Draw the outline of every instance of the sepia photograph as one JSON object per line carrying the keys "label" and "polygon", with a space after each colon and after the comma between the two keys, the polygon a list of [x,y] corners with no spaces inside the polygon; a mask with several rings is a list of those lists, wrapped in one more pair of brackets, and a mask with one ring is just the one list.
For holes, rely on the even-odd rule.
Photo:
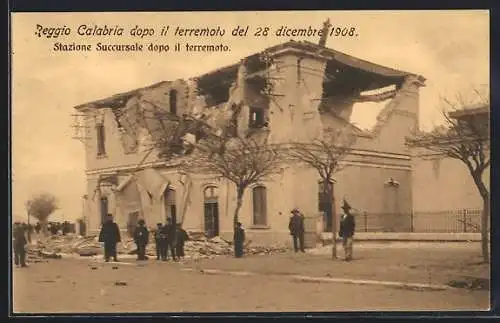
{"label": "sepia photograph", "polygon": [[270,313],[388,311],[490,311],[490,14],[489,10],[317,11],[81,12],[11,13],[11,177],[12,193],[10,307],[12,315],[170,313]]}

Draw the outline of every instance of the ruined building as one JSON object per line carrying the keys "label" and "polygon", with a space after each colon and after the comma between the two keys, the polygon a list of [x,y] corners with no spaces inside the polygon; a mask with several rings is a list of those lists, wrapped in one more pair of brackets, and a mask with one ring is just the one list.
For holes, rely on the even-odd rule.
{"label": "ruined building", "polygon": [[[376,213],[407,213],[412,211],[412,179],[411,156],[404,138],[419,129],[419,90],[426,80],[421,76],[377,65],[313,43],[289,41],[243,59],[239,62],[188,80],[166,81],[75,107],[82,121],[80,127],[86,151],[87,196],[85,208],[89,231],[98,230],[104,215],[111,212],[122,230],[130,229],[141,216],[151,226],[171,216],[188,230],[227,237],[232,236],[232,216],[235,206],[236,192],[233,184],[211,175],[185,174],[176,167],[186,149],[183,140],[199,140],[204,137],[232,132],[241,136],[263,136],[271,143],[307,142],[321,137],[324,131],[349,126],[357,137],[356,145],[345,162],[348,166],[336,175],[334,191],[337,200],[346,197],[356,209]],[[256,243],[269,243],[289,240],[288,221],[291,209],[297,207],[306,215],[316,217],[322,213],[322,190],[316,170],[292,164],[271,180],[249,187],[239,216],[249,238]],[[356,102],[380,102],[386,100],[387,104],[379,114],[375,127],[371,131],[361,130],[349,122]],[[182,116],[191,118],[190,126],[203,119],[205,130],[196,127],[181,134],[168,133],[169,123],[178,122]],[[158,144],[167,132],[170,137],[172,152],[159,151]],[[325,216],[324,229],[330,226]],[[390,222],[391,227],[405,224]],[[387,88],[375,94],[365,93]]]}

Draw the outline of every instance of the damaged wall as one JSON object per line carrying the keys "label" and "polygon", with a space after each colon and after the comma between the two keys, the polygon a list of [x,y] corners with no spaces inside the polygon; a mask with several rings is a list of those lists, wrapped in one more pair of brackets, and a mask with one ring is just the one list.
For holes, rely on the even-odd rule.
{"label": "damaged wall", "polygon": [[[222,129],[231,119],[234,107],[242,107],[237,119],[239,135],[245,136],[249,127],[250,107],[261,106],[266,109],[266,116],[269,120],[269,143],[307,142],[322,136],[324,129],[344,127],[352,112],[352,102],[327,100],[341,117],[324,113],[320,115],[319,106],[323,98],[323,74],[326,67],[326,59],[318,56],[312,57],[300,52],[286,50],[274,57],[274,64],[268,72],[273,84],[273,92],[268,101],[244,82],[247,72],[241,64],[236,74],[231,70],[232,78],[227,101],[208,108],[206,98],[196,92],[193,80],[168,83],[142,92],[142,106],[150,105],[169,111],[171,89],[177,90],[177,114],[188,113],[206,114],[208,124],[217,129]],[[336,175],[335,195],[338,202],[345,196],[356,209],[374,213],[383,212],[387,205],[384,184],[391,177],[399,181],[398,206],[400,212],[408,212],[412,209],[411,172],[408,161],[402,157],[407,152],[404,139],[418,123],[418,83],[410,79],[383,111],[377,127],[369,134],[354,128],[361,133],[355,148],[381,153],[377,156],[354,154],[348,158],[354,163]],[[163,179],[157,186],[153,184],[154,180],[136,181],[117,196],[116,212],[121,228],[127,224],[127,214],[140,205],[141,211],[149,226],[154,226],[156,222],[163,222],[166,214],[163,192],[167,181],[175,191],[175,202],[178,216],[187,203],[184,226],[187,230],[205,231],[204,189],[212,184],[218,188],[219,228],[222,235],[231,241],[233,213],[236,206],[236,192],[234,184],[208,176],[198,176],[191,179],[189,201],[186,200],[186,185],[179,182],[182,176],[174,169],[158,168],[158,172]],[[290,210],[297,206],[308,216],[318,215],[318,176],[316,170],[291,165],[273,179],[264,183],[267,191],[267,216],[268,222],[266,226],[253,226],[252,187],[246,191],[240,217],[250,240],[270,242],[277,239],[289,244],[288,222]],[[145,148],[138,143],[137,152],[128,153],[124,151],[115,117],[110,109],[103,109],[106,134],[106,155],[97,157],[95,126],[91,127],[88,134],[90,138],[87,150],[87,171],[95,173],[114,170],[122,167],[132,169],[142,160]],[[127,108],[134,123],[146,126],[134,110],[141,106],[141,97],[128,101]],[[98,205],[95,201],[89,214],[93,214],[91,225],[98,217]],[[89,197],[95,188],[95,181],[91,175],[88,182]],[[149,120],[146,125],[150,129],[161,126],[157,120]],[[147,157],[146,163],[158,160],[156,152]],[[337,214],[341,212],[337,202]],[[391,152],[399,155],[381,154]],[[95,224],[88,229],[97,228]],[[120,182],[125,179],[120,175]]]}
{"label": "damaged wall", "polygon": [[356,147],[362,149],[368,149],[384,152],[404,153],[409,154],[410,152],[405,143],[405,138],[411,135],[418,130],[419,124],[419,88],[425,85],[415,77],[409,75],[393,99],[389,101],[381,111],[377,117],[377,122],[373,129],[368,132],[372,138],[370,141],[367,136],[358,141]]}
{"label": "damaged wall", "polygon": [[325,69],[325,61],[306,57],[301,57],[294,53],[285,52],[275,57],[276,63],[276,67],[271,70],[270,76],[273,81],[273,94],[269,105],[270,109],[269,114],[270,132],[269,141],[272,143],[286,143],[292,141],[306,142],[321,135],[321,123],[319,117],[318,106],[321,98],[322,88],[322,78],[316,75]]}

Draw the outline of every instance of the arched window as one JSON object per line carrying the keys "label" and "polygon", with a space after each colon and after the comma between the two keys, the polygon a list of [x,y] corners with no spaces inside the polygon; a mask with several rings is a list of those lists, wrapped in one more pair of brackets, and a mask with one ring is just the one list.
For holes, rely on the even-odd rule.
{"label": "arched window", "polygon": [[176,191],[174,189],[168,188],[164,193],[164,202],[165,212],[166,218],[170,218],[172,219],[172,223],[177,223],[176,195]]}
{"label": "arched window", "polygon": [[214,237],[219,235],[219,218],[218,195],[219,195],[217,186],[207,186],[204,191],[204,226],[206,236],[210,238]]}
{"label": "arched window", "polygon": [[263,186],[258,186],[253,189],[253,225],[267,225],[267,189]]}
{"label": "arched window", "polygon": [[218,188],[215,186],[209,186],[205,188],[204,193],[204,198],[206,203],[215,202],[217,202],[218,194]]}
{"label": "arched window", "polygon": [[177,115],[177,92],[175,89],[171,89],[169,93],[169,101],[170,113],[174,115]]}
{"label": "arched window", "polygon": [[328,187],[325,187],[323,180],[318,183],[318,209],[323,215],[323,227],[324,231],[329,232],[332,230],[332,221],[333,187],[333,183],[330,182]]}

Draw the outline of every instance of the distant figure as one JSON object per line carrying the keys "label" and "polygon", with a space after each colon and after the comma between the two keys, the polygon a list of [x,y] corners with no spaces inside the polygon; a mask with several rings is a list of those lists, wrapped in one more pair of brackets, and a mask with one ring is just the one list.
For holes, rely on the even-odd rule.
{"label": "distant figure", "polygon": [[292,216],[290,217],[289,226],[289,230],[291,235],[292,235],[294,251],[298,252],[300,248],[300,252],[305,252],[304,247],[304,217],[297,208],[291,211]]}
{"label": "distant figure", "polygon": [[149,241],[149,232],[145,225],[145,221],[142,219],[138,221],[138,226],[135,228],[134,233],[134,242],[136,243],[137,249],[137,260],[147,260],[146,253],[146,247]]}
{"label": "distant figure", "polygon": [[340,223],[339,235],[342,239],[342,244],[344,249],[345,257],[346,262],[352,260],[353,246],[353,238],[355,230],[355,221],[354,216],[350,213],[351,207],[344,198],[342,208],[344,212],[341,218]]}
{"label": "distant figure", "polygon": [[189,237],[187,233],[182,227],[180,223],[176,225],[176,256],[180,259],[184,258],[185,254],[184,253],[184,245],[187,240],[189,240]]}
{"label": "distant figure", "polygon": [[41,229],[41,225],[38,221],[37,224],[35,226],[35,231],[37,235],[40,233]]}
{"label": "distant figure", "polygon": [[242,224],[239,222],[237,222],[235,229],[233,240],[234,244],[234,248],[235,256],[236,258],[240,258],[243,256],[244,250],[243,250],[245,239],[245,231],[242,227]]}
{"label": "distant figure", "polygon": [[62,224],[62,235],[64,235],[68,234],[70,230],[69,226],[69,222],[68,221],[64,221]]}
{"label": "distant figure", "polygon": [[175,234],[176,232],[176,228],[174,224],[173,225],[172,220],[171,218],[167,218],[167,222],[162,231],[166,236],[165,257],[166,260],[168,260],[168,250],[169,252],[170,250],[173,261],[177,260],[175,249],[175,242],[176,238]]}
{"label": "distant figure", "polygon": [[57,234],[59,230],[57,223],[51,223],[50,226],[50,231],[52,235],[57,235]]}
{"label": "distant figure", "polygon": [[121,242],[120,231],[117,224],[113,220],[112,214],[108,214],[106,221],[102,226],[99,237],[99,242],[104,242],[104,258],[107,263],[111,257],[117,262],[117,252],[116,247],[117,243]]}
{"label": "distant figure", "polygon": [[157,226],[154,233],[155,242],[156,252],[156,259],[159,260],[164,258],[162,253],[165,243],[164,244],[164,239],[162,239],[162,232],[161,234],[162,227],[162,223],[157,223]]}
{"label": "distant figure", "polygon": [[27,267],[26,262],[26,256],[25,247],[27,243],[26,234],[25,236],[26,231],[24,226],[23,226],[18,222],[14,223],[13,233],[14,243],[13,242],[15,264],[16,266]]}

